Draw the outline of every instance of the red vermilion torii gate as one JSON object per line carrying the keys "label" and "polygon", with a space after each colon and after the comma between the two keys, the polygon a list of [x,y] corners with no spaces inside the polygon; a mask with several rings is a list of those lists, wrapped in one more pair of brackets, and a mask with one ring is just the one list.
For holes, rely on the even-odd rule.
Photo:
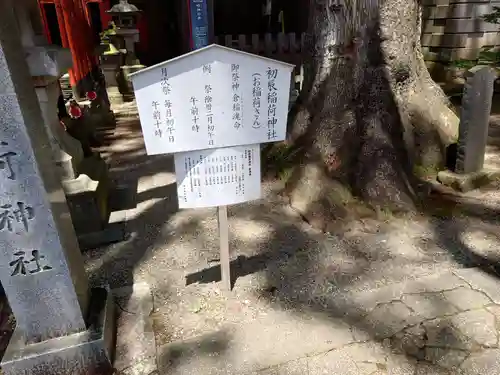
{"label": "red vermilion torii gate", "polygon": [[[69,72],[71,85],[76,93],[84,93],[93,89],[96,71],[99,65],[98,57],[94,54],[99,43],[98,33],[105,28],[110,18],[105,12],[109,7],[109,0],[38,0],[46,37],[51,44],[57,44],[69,49],[72,55],[73,65]],[[96,19],[100,24],[96,24]]]}

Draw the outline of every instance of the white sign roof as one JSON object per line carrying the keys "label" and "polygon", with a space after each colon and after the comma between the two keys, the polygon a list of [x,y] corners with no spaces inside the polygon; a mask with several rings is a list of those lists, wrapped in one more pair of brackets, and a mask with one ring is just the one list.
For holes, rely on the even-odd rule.
{"label": "white sign roof", "polygon": [[212,45],[142,70],[130,75],[133,84],[147,152],[150,155],[251,144],[280,141],[285,139],[291,79],[293,65],[217,45]]}

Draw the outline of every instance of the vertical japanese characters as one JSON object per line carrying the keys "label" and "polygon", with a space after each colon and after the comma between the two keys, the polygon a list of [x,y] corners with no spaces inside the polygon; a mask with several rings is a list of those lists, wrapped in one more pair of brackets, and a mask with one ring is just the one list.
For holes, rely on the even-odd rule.
{"label": "vertical japanese characters", "polygon": [[191,106],[190,111],[192,118],[192,131],[198,133],[200,129],[200,120],[199,115],[198,100],[195,96],[191,96],[190,100]]}
{"label": "vertical japanese characters", "polygon": [[261,126],[260,120],[261,106],[262,87],[261,86],[261,73],[254,73],[252,76],[252,95],[253,117],[253,123],[252,127],[256,129],[260,128]]}
{"label": "vertical japanese characters", "polygon": [[[10,202],[0,201],[0,231],[4,236],[21,235],[27,235],[30,231],[32,222],[35,218],[35,209],[28,204],[20,200],[14,203]],[[53,268],[48,264],[40,250],[36,249],[30,251],[31,257],[26,257],[26,252],[21,250],[15,251],[12,255],[13,260],[8,263],[11,269],[11,276],[27,276],[50,270]],[[8,142],[0,141],[0,170],[4,171],[0,174],[0,178],[4,178],[12,183],[16,183],[17,178],[15,160],[17,153],[10,149]]]}
{"label": "vertical japanese characters", "polygon": [[268,88],[267,102],[268,106],[268,123],[267,132],[268,140],[273,140],[277,138],[276,128],[277,120],[276,114],[277,106],[278,95],[276,85],[276,81],[278,74],[278,70],[274,69],[268,68],[267,72]]}
{"label": "vertical japanese characters", "polygon": [[[168,143],[175,143],[175,120],[172,114],[172,104],[170,96],[172,92],[171,87],[168,76],[168,72],[167,68],[162,68],[161,71],[162,76],[161,83],[161,88],[163,93],[165,97],[164,103],[165,119],[165,127],[168,138]],[[159,134],[160,138],[161,138],[161,133]]]}
{"label": "vertical japanese characters", "polygon": [[233,125],[235,129],[239,129],[242,125],[242,112],[240,86],[240,64],[231,64],[232,90],[232,115]]}
{"label": "vertical japanese characters", "polygon": [[161,118],[161,113],[159,110],[159,105],[158,101],[152,101],[152,106],[153,110],[152,115],[154,123],[155,128],[154,133],[156,137],[161,138],[163,134]]}
{"label": "vertical japanese characters", "polygon": [[206,79],[204,87],[204,94],[205,92],[204,102],[206,113],[207,120],[208,138],[208,146],[214,146],[215,142],[215,131],[214,116],[212,111],[213,107],[213,88],[210,80],[212,73],[212,68],[211,64],[207,64],[203,66],[203,74]]}

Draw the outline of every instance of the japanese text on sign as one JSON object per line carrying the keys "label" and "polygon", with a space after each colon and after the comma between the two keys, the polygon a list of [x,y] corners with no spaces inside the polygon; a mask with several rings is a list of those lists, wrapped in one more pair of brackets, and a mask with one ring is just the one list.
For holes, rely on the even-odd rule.
{"label": "japanese text on sign", "polygon": [[[288,110],[292,66],[287,64],[214,45],[199,50],[179,58],[143,70],[131,75],[135,91],[146,147],[148,154],[174,153],[195,150],[279,141],[285,139],[286,121]],[[158,129],[173,137],[165,139],[165,134],[158,135]],[[159,109],[159,103],[165,103],[165,111]]]}
{"label": "japanese text on sign", "polygon": [[[7,236],[15,234],[20,235],[29,233],[31,229],[31,223],[35,218],[35,212],[34,208],[22,201],[17,201],[16,203],[6,202],[0,204],[0,232],[4,232]],[[36,274],[45,271],[52,270],[45,259],[40,250],[31,250],[29,257],[25,251],[19,250],[12,254],[13,260],[9,262],[11,276],[26,276]],[[15,183],[17,177],[14,159],[18,154],[10,149],[8,142],[0,141],[0,169],[4,171],[0,175],[4,182]]]}
{"label": "japanese text on sign", "polygon": [[176,170],[179,202],[179,208],[190,208],[209,207],[239,203],[260,198],[260,145],[251,145],[209,150],[196,151],[174,154]]}

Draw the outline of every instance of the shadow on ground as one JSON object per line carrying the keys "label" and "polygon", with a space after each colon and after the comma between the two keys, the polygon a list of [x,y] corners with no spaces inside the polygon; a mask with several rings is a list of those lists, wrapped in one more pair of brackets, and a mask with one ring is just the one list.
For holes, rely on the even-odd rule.
{"label": "shadow on ground", "polygon": [[[242,293],[253,294],[266,301],[272,309],[288,311],[305,316],[313,314],[332,324],[342,322],[352,327],[364,337],[383,343],[387,350],[402,353],[413,360],[425,361],[425,331],[419,330],[419,322],[411,323],[405,307],[398,302],[390,307],[377,303],[371,305],[357,301],[351,292],[380,288],[406,279],[409,271],[414,278],[431,274],[443,264],[450,268],[478,267],[495,276],[500,270],[495,252],[484,252],[470,246],[464,239],[464,234],[474,229],[492,238],[492,246],[498,247],[500,240],[495,230],[499,222],[499,211],[479,200],[465,201],[442,197],[443,209],[426,212],[406,223],[424,228],[407,237],[398,237],[404,229],[393,228],[390,223],[359,225],[355,223],[339,223],[339,235],[325,235],[313,231],[287,209],[286,204],[270,188],[265,200],[230,208],[231,220],[248,224],[256,223],[268,233],[264,237],[236,236],[231,241],[235,259],[232,263],[233,283],[240,289],[239,281],[255,273],[261,277],[250,287],[243,283]],[[174,299],[181,286],[173,280],[181,273],[187,285],[216,282],[220,279],[218,266],[209,264],[218,256],[217,239],[207,227],[207,217],[214,216],[212,211],[178,211],[175,183],[161,176],[173,174],[172,157],[146,157],[137,119],[119,118],[118,130],[103,149],[115,179],[121,184],[139,187],[127,224],[132,236],[128,241],[102,249],[95,249],[86,255],[93,282],[109,281],[114,288],[133,284],[138,274],[152,281],[154,289]],[[173,371],[185,362],[204,357],[208,362],[222,359],[232,345],[230,333],[221,330],[179,342],[174,335],[164,342],[170,344],[158,361]],[[444,324],[440,321],[441,327],[434,327],[449,343],[462,341],[451,322]],[[441,300],[434,302],[432,309],[445,312],[450,308]],[[383,317],[376,320],[367,318],[376,310]],[[491,139],[496,139],[497,128],[492,126]],[[407,250],[404,241],[398,243],[401,238],[411,243]],[[155,328],[168,331],[164,325]],[[402,346],[401,341],[414,344]],[[407,331],[408,325],[415,329]]]}

